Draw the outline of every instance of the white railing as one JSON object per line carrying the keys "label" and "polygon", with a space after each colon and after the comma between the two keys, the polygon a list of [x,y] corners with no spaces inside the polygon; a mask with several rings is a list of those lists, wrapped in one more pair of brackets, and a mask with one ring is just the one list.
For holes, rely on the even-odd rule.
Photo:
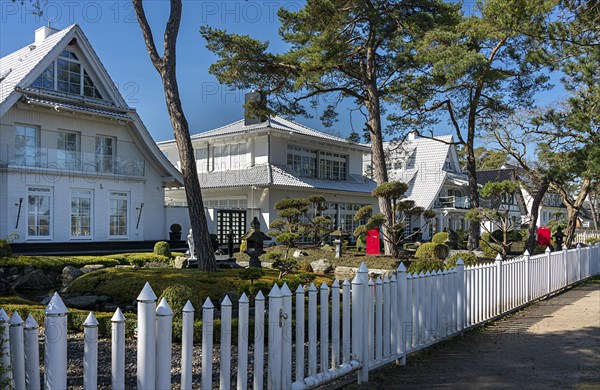
{"label": "white railing", "polygon": [[[312,283],[306,291],[301,285],[293,294],[285,283],[281,288],[274,285],[267,298],[259,292],[253,301],[254,317],[250,317],[250,301],[244,293],[239,301],[237,359],[232,359],[232,302],[226,297],[220,305],[220,368],[219,388],[262,389],[266,382],[268,389],[310,389],[356,371],[359,384],[367,382],[370,370],[396,360],[405,363],[408,354],[511,311],[534,300],[547,296],[576,282],[600,273],[600,245],[521,257],[505,261],[498,259],[493,263],[465,267],[460,259],[455,269],[410,275],[402,264],[391,278],[371,280],[364,262],[353,280],[317,287]],[[171,356],[172,312],[164,298],[157,306],[157,298],[148,283],[138,297],[137,324],[137,387],[141,389],[165,389],[171,386]],[[10,317],[0,308],[0,382],[18,389],[40,389],[38,326],[30,315],[24,323],[16,310]],[[44,385],[46,389],[67,389],[67,309],[56,293],[46,308],[44,347]],[[213,389],[213,337],[215,308],[208,297],[202,308],[202,352],[201,377],[202,389]],[[95,389],[97,385],[98,323],[91,312],[84,324],[83,384],[85,389]],[[112,319],[112,389],[123,389],[125,385],[125,318],[118,308]],[[194,309],[189,301],[183,309],[181,367],[181,389],[191,389]],[[250,320],[254,319],[254,335],[248,332]],[[232,372],[237,372],[236,383],[230,383]],[[248,380],[249,365],[254,378],[251,384]]]}
{"label": "white railing", "polygon": [[581,231],[576,231],[573,243],[587,243],[587,240],[591,238],[600,238],[600,231],[594,230],[585,230]]}

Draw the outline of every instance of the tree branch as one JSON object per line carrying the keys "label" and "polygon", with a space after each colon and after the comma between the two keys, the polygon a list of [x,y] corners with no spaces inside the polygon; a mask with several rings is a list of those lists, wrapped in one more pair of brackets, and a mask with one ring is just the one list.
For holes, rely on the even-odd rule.
{"label": "tree branch", "polygon": [[142,0],[133,0],[133,4],[137,17],[140,26],[142,30],[147,50],[151,60],[154,66],[159,73],[161,73],[164,65],[163,60],[159,55],[156,48],[154,41],[153,34],[146,17],[142,2]]}

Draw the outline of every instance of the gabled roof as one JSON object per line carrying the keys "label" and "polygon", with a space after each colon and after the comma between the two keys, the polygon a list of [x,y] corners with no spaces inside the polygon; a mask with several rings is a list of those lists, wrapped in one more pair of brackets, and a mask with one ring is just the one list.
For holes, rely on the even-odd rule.
{"label": "gabled roof", "polygon": [[517,173],[515,169],[509,168],[504,169],[484,170],[477,170],[477,180],[478,184],[484,185],[489,182],[512,181],[517,180]]}
{"label": "gabled roof", "polygon": [[[62,30],[54,32],[46,37],[43,41],[30,44],[0,59],[0,118],[20,100],[36,105],[58,107],[67,111],[80,112],[104,116],[109,116],[130,122],[134,130],[133,136],[140,142],[136,143],[145,157],[162,173],[162,177],[172,181],[174,185],[184,183],[181,174],[168,160],[157,146],[135,110],[128,106],[82,30],[78,25],[74,24]],[[76,96],[63,96],[57,93],[29,88],[31,84],[59,55],[67,46],[73,42],[77,44],[103,88],[110,95],[104,96],[111,100],[100,102],[96,99],[92,102],[84,97]]]}
{"label": "gabled roof", "polygon": [[248,168],[237,170],[231,170],[199,173],[199,179],[201,187],[207,189],[256,186],[269,187],[279,187],[308,188],[370,194],[376,188],[376,184],[373,180],[360,176],[350,175],[347,181],[334,181],[303,177],[299,177],[285,166],[272,164],[260,164]]}
{"label": "gabled roof", "polygon": [[[322,140],[349,145],[368,151],[370,146],[359,144],[353,144],[342,138],[336,136],[312,129],[308,127],[295,122],[291,121],[279,116],[274,116],[261,123],[249,125],[245,125],[244,119],[239,120],[224,126],[211,130],[192,135],[192,140],[202,140],[242,134],[249,134],[258,133],[267,130],[273,130],[285,133],[322,139]],[[173,140],[164,141],[157,143],[160,145],[166,145],[176,142]]]}

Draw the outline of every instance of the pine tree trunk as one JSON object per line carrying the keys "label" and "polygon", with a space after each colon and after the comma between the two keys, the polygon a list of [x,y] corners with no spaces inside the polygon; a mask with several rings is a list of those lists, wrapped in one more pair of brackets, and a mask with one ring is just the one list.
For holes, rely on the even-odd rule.
{"label": "pine tree trunk", "polygon": [[537,223],[539,215],[539,207],[547,191],[549,186],[548,182],[543,181],[535,194],[533,198],[531,211],[531,215],[529,223],[528,232],[529,236],[528,238],[527,249],[529,253],[533,255],[537,244]]}
{"label": "pine tree trunk", "polygon": [[[480,204],[479,199],[479,190],[476,173],[476,162],[472,145],[467,144],[465,146],[467,153],[467,162],[466,167],[468,178],[468,182],[470,197],[470,208],[478,208]],[[480,227],[478,223],[471,222],[469,225],[468,248],[470,250],[476,249],[479,245]]]}
{"label": "pine tree trunk", "polygon": [[[577,221],[578,213],[582,206],[591,188],[592,181],[588,178],[585,178],[582,182],[580,188],[579,193],[577,197],[574,201],[567,203],[568,218],[567,227],[565,234],[565,244],[568,248],[572,245],[575,235],[577,225]],[[562,197],[569,196],[565,192]]]}

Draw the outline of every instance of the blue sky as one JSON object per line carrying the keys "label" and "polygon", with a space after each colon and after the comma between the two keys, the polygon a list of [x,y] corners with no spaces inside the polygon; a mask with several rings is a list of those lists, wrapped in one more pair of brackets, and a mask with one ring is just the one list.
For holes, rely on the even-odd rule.
{"label": "blue sky", "polygon": [[[130,1],[109,0],[93,1],[49,1],[44,8],[44,15],[40,17],[32,14],[32,6],[26,1],[22,6],[19,1],[0,0],[0,56],[4,56],[32,42],[35,29],[50,22],[53,27],[61,29],[76,22],[81,26],[106,68],[130,106],[137,109],[155,140],[159,141],[173,138],[160,79],[149,59],[138,23]],[[304,1],[240,1],[236,0],[220,1],[184,1],[182,22],[178,42],[178,79],[184,110],[189,122],[191,133],[205,131],[242,118],[243,91],[231,90],[219,84],[215,78],[208,73],[208,68],[217,58],[205,48],[205,42],[198,32],[200,25],[206,24],[240,34],[248,34],[255,38],[270,41],[272,50],[278,51],[286,49],[277,34],[279,25],[276,14],[278,7],[285,7],[292,10],[301,8]],[[169,10],[168,2],[163,0],[145,1],[146,13],[153,27],[157,44],[162,46],[162,34]],[[365,119],[355,112],[351,120],[347,104],[339,110],[339,122],[334,125],[334,130],[344,136],[350,133],[353,126],[356,131],[361,132]],[[319,130],[324,130],[318,118],[318,108],[314,119],[297,118],[298,121]],[[564,93],[561,87],[540,96],[540,100],[546,103]],[[445,125],[440,125],[435,133],[448,134],[451,130]]]}

